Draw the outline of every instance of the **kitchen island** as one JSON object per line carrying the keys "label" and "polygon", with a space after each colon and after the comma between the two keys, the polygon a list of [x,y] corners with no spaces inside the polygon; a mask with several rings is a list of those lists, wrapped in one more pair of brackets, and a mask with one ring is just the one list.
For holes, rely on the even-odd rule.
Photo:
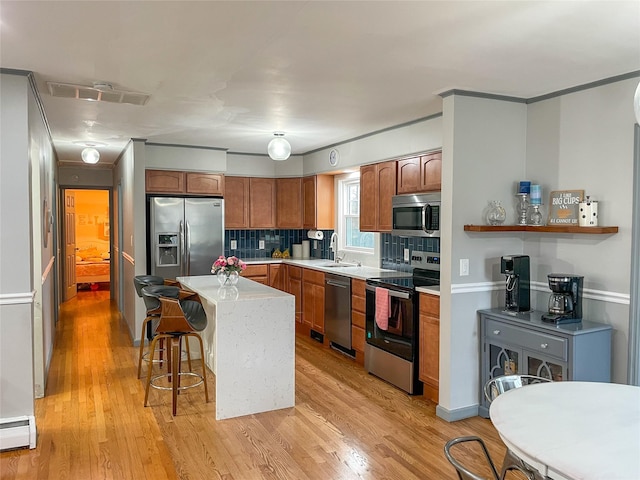
{"label": "kitchen island", "polygon": [[205,351],[205,363],[216,376],[215,385],[216,420],[224,419],[291,407],[295,405],[295,314],[294,297],[289,294],[241,277],[236,286],[221,287],[216,277],[211,275],[176,278],[183,287],[193,291],[199,295],[207,315],[208,325],[201,334]]}

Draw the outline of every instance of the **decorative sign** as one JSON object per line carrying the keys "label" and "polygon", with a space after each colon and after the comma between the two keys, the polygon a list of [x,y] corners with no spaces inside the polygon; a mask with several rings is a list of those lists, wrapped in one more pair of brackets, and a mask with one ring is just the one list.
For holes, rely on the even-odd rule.
{"label": "decorative sign", "polygon": [[563,191],[552,191],[550,194],[548,224],[560,226],[577,226],[579,221],[579,203],[583,200],[584,194],[584,190],[565,190]]}

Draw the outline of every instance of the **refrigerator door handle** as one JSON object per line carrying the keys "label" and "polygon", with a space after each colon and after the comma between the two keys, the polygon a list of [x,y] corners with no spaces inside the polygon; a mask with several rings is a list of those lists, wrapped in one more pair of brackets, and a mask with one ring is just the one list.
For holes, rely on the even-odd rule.
{"label": "refrigerator door handle", "polygon": [[184,226],[182,221],[180,221],[179,225],[180,247],[180,263],[181,261],[180,270],[180,274],[183,275],[186,273],[185,270],[185,241]]}
{"label": "refrigerator door handle", "polygon": [[191,243],[190,228],[188,220],[186,223],[186,266],[185,264],[186,275],[189,276],[190,274],[190,251]]}

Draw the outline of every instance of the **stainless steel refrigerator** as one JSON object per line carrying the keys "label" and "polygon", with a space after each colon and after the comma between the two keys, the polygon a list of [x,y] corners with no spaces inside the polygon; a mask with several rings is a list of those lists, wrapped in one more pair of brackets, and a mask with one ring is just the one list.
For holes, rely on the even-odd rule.
{"label": "stainless steel refrigerator", "polygon": [[210,274],[212,265],[217,257],[224,254],[224,201],[220,198],[149,197],[148,228],[148,246],[150,273],[167,278]]}

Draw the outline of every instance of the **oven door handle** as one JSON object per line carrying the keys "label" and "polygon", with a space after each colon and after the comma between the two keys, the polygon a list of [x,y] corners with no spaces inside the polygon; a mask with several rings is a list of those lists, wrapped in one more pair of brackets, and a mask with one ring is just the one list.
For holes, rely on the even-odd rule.
{"label": "oven door handle", "polygon": [[[406,292],[397,291],[395,290],[389,289],[388,288],[389,296],[404,299],[409,299],[411,298],[411,294]],[[366,288],[368,290],[375,293],[375,288],[377,287],[367,285]]]}

